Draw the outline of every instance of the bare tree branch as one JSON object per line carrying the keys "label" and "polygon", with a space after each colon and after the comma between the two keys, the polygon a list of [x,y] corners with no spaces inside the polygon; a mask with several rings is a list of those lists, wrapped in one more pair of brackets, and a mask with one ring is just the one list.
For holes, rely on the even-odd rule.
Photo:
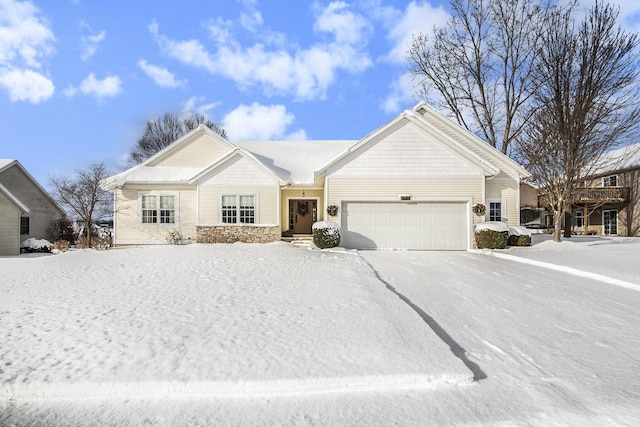
{"label": "bare tree branch", "polygon": [[84,222],[86,227],[85,231],[89,246],[91,247],[91,230],[95,222],[113,215],[111,193],[100,185],[110,174],[103,162],[91,165],[85,169],[76,170],[76,176],[72,177],[50,178],[50,183],[53,190],[53,197],[74,216]]}
{"label": "bare tree branch", "polygon": [[201,113],[194,113],[181,119],[176,113],[165,113],[163,116],[149,120],[145,126],[145,131],[129,155],[129,163],[132,165],[137,164],[145,160],[172,143],[190,131],[196,128],[201,124],[204,124],[223,138],[227,138],[226,131],[218,125],[214,123]]}

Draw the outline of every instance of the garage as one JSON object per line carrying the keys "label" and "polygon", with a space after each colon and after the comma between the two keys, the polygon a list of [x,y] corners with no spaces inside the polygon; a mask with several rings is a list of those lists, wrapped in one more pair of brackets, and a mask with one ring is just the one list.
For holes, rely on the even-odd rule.
{"label": "garage", "polygon": [[404,249],[427,250],[466,250],[468,239],[468,219],[466,202],[342,202],[341,235],[341,247],[358,249]]}

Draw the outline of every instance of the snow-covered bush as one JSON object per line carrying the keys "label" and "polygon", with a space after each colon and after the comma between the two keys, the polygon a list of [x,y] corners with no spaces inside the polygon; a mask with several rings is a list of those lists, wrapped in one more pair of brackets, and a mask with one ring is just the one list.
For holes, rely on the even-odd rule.
{"label": "snow-covered bush", "polygon": [[509,246],[531,246],[531,231],[525,227],[519,226],[514,226],[509,228],[509,232],[508,243]]}
{"label": "snow-covered bush", "polygon": [[503,249],[507,246],[508,240],[509,228],[506,223],[499,221],[493,221],[489,222],[485,222],[477,225],[475,231],[476,246],[480,249]]}
{"label": "snow-covered bush", "polygon": [[47,253],[51,252],[52,245],[48,240],[42,239],[29,238],[21,243],[21,252],[30,253]]}
{"label": "snow-covered bush", "polygon": [[340,229],[337,223],[329,221],[314,222],[312,229],[313,233],[313,242],[319,249],[332,248],[338,246],[340,242]]}

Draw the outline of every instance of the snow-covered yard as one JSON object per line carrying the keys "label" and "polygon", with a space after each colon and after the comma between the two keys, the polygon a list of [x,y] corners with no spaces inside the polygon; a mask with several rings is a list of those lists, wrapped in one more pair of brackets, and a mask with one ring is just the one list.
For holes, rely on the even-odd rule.
{"label": "snow-covered yard", "polygon": [[403,425],[452,424],[563,425],[605,424],[636,425],[640,422],[640,262],[640,239],[575,238],[559,244],[545,241],[546,236],[534,236],[535,246],[492,252],[335,252],[303,250],[283,243],[264,245],[193,245],[73,251],[57,255],[27,255],[0,258],[0,425]]}

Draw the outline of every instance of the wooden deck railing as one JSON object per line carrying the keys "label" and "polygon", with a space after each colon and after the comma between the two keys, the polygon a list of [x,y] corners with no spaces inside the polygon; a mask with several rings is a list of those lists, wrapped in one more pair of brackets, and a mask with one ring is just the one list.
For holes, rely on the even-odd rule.
{"label": "wooden deck railing", "polygon": [[[576,200],[575,204],[590,204],[613,203],[628,203],[630,196],[630,187],[601,187],[599,188],[579,188],[575,189]],[[549,201],[545,194],[541,194],[538,199],[541,207],[549,206]]]}

